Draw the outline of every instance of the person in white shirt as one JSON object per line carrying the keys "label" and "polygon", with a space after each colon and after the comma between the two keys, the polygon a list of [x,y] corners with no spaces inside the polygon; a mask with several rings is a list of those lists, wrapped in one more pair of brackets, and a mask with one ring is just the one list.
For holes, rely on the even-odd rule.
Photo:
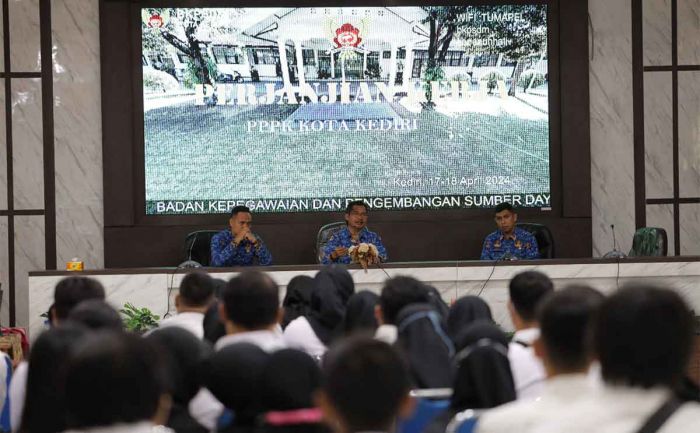
{"label": "person in white shirt", "polygon": [[343,327],[348,300],[354,293],[354,281],[345,267],[340,265],[330,265],[321,269],[314,278],[314,286],[312,290],[310,310],[306,316],[301,316],[292,321],[284,330],[284,339],[289,347],[303,351],[316,359],[320,359],[326,351],[328,346],[336,339],[343,336]]}
{"label": "person in white shirt", "polygon": [[66,419],[69,431],[74,432],[146,433],[151,431],[155,425],[163,425],[167,419],[171,399],[165,390],[166,384],[159,373],[163,367],[160,357],[155,347],[139,336],[122,332],[106,331],[99,331],[86,337],[79,343],[66,367],[65,396]]}
{"label": "person in white shirt", "polygon": [[[697,432],[700,425],[700,404],[693,402],[681,403],[673,392],[683,379],[693,346],[694,332],[694,319],[690,308],[675,291],[639,284],[625,286],[604,301],[595,320],[593,343],[593,350],[599,360],[604,383],[599,389],[562,407],[556,415],[538,426],[537,432],[552,433],[581,433],[585,432],[608,433],[637,433],[641,432],[674,433]],[[653,420],[655,427],[650,428]]]}
{"label": "person in white shirt", "polygon": [[386,280],[380,294],[379,303],[375,308],[375,316],[379,325],[375,333],[375,338],[390,344],[394,344],[398,338],[398,331],[396,325],[396,320],[399,313],[403,308],[411,304],[423,303],[430,303],[430,293],[427,286],[414,278],[406,276],[398,276]]}
{"label": "person in white shirt", "polygon": [[479,417],[477,433],[506,433],[516,431],[520,433],[536,432],[542,422],[557,414],[573,402],[592,392],[594,388],[587,375],[592,359],[586,339],[592,325],[593,318],[604,298],[600,292],[586,286],[572,286],[550,295],[542,303],[538,311],[538,319],[540,327],[540,337],[532,344],[536,355],[541,358],[547,375],[540,397],[536,400],[519,400],[488,411]]}
{"label": "person in white shirt", "polygon": [[205,313],[210,305],[213,301],[215,284],[214,280],[207,274],[203,272],[193,272],[186,275],[181,282],[178,293],[175,298],[176,315],[165,319],[160,322],[159,327],[177,326],[186,329],[198,338],[203,339],[204,335],[203,322]]}
{"label": "person in white shirt", "polygon": [[[283,310],[280,306],[279,297],[279,288],[269,275],[256,271],[245,271],[230,280],[222,292],[222,298],[219,304],[219,317],[223,321],[226,331],[226,335],[220,338],[214,346],[216,352],[223,348],[236,343],[249,343],[259,347],[265,352],[270,353],[287,347],[279,324],[283,317]],[[224,407],[205,387],[189,403],[189,412],[199,423],[211,430],[216,426],[216,421],[223,411]]]}
{"label": "person in white shirt", "polygon": [[542,273],[534,271],[526,271],[515,276],[510,282],[508,308],[509,314],[516,331],[509,346],[508,356],[510,361],[518,399],[534,400],[541,394],[545,373],[541,360],[535,355],[532,345],[539,336],[539,330],[536,318],[536,310],[538,305],[545,297],[553,291],[553,285],[550,279]]}

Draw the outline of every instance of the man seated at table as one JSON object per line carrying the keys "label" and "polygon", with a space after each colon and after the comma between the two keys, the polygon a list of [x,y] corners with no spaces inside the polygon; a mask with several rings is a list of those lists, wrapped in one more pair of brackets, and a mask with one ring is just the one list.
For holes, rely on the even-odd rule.
{"label": "man seated at table", "polygon": [[232,209],[229,221],[229,228],[218,233],[211,238],[211,266],[220,267],[259,265],[270,265],[272,261],[272,256],[260,237],[251,232],[252,216],[249,208],[245,206],[237,206]]}
{"label": "man seated at table", "polygon": [[481,260],[502,260],[535,259],[539,259],[539,252],[537,242],[534,236],[529,232],[523,229],[516,227],[517,218],[517,214],[510,203],[506,202],[499,204],[495,209],[495,220],[498,230],[492,233],[485,238],[481,255]]}
{"label": "man seated at table", "polygon": [[368,207],[366,203],[358,200],[348,203],[345,214],[346,226],[332,235],[324,249],[322,259],[322,264],[338,263],[347,264],[352,263],[348,251],[351,246],[362,243],[373,244],[377,249],[379,262],[385,262],[387,259],[387,253],[379,235],[367,229]]}

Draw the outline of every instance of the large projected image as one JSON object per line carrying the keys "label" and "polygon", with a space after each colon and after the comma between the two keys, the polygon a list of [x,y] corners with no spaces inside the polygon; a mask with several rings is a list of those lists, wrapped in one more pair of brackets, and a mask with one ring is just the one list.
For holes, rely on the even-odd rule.
{"label": "large projected image", "polygon": [[388,210],[487,208],[508,200],[518,207],[550,208],[550,171],[546,4],[488,6],[259,8],[143,8],[141,13],[143,78],[146,215],[225,213],[234,205],[245,204],[255,212],[341,211],[349,200],[364,199],[371,208]]}

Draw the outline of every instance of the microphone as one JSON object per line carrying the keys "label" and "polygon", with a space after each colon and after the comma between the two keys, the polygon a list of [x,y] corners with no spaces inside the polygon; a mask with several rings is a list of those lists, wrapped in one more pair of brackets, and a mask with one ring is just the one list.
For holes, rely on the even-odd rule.
{"label": "microphone", "polygon": [[615,235],[614,224],[611,224],[610,227],[611,227],[613,242],[613,250],[607,253],[602,257],[605,258],[623,258],[627,257],[627,255],[621,251],[618,250],[616,244],[616,239]]}
{"label": "microphone", "polygon": [[203,266],[199,262],[192,260],[192,252],[193,248],[197,241],[199,233],[199,231],[197,231],[188,251],[188,255],[187,260],[178,265],[178,268],[198,268]]}

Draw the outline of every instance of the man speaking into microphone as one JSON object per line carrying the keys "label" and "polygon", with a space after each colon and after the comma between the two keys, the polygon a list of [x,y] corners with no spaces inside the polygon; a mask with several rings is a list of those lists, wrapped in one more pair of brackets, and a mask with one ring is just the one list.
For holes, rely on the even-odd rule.
{"label": "man speaking into microphone", "polygon": [[252,216],[250,209],[245,206],[236,206],[231,211],[231,216],[229,220],[229,228],[218,233],[211,238],[211,266],[218,267],[226,267],[259,265],[265,266],[272,264],[272,256],[260,237],[251,232]]}
{"label": "man speaking into microphone", "polygon": [[495,220],[498,230],[488,235],[484,241],[483,247],[481,255],[481,260],[504,260],[535,259],[539,259],[539,252],[537,242],[534,236],[529,232],[523,229],[516,227],[517,218],[517,214],[510,203],[505,202],[498,205],[495,209]]}

